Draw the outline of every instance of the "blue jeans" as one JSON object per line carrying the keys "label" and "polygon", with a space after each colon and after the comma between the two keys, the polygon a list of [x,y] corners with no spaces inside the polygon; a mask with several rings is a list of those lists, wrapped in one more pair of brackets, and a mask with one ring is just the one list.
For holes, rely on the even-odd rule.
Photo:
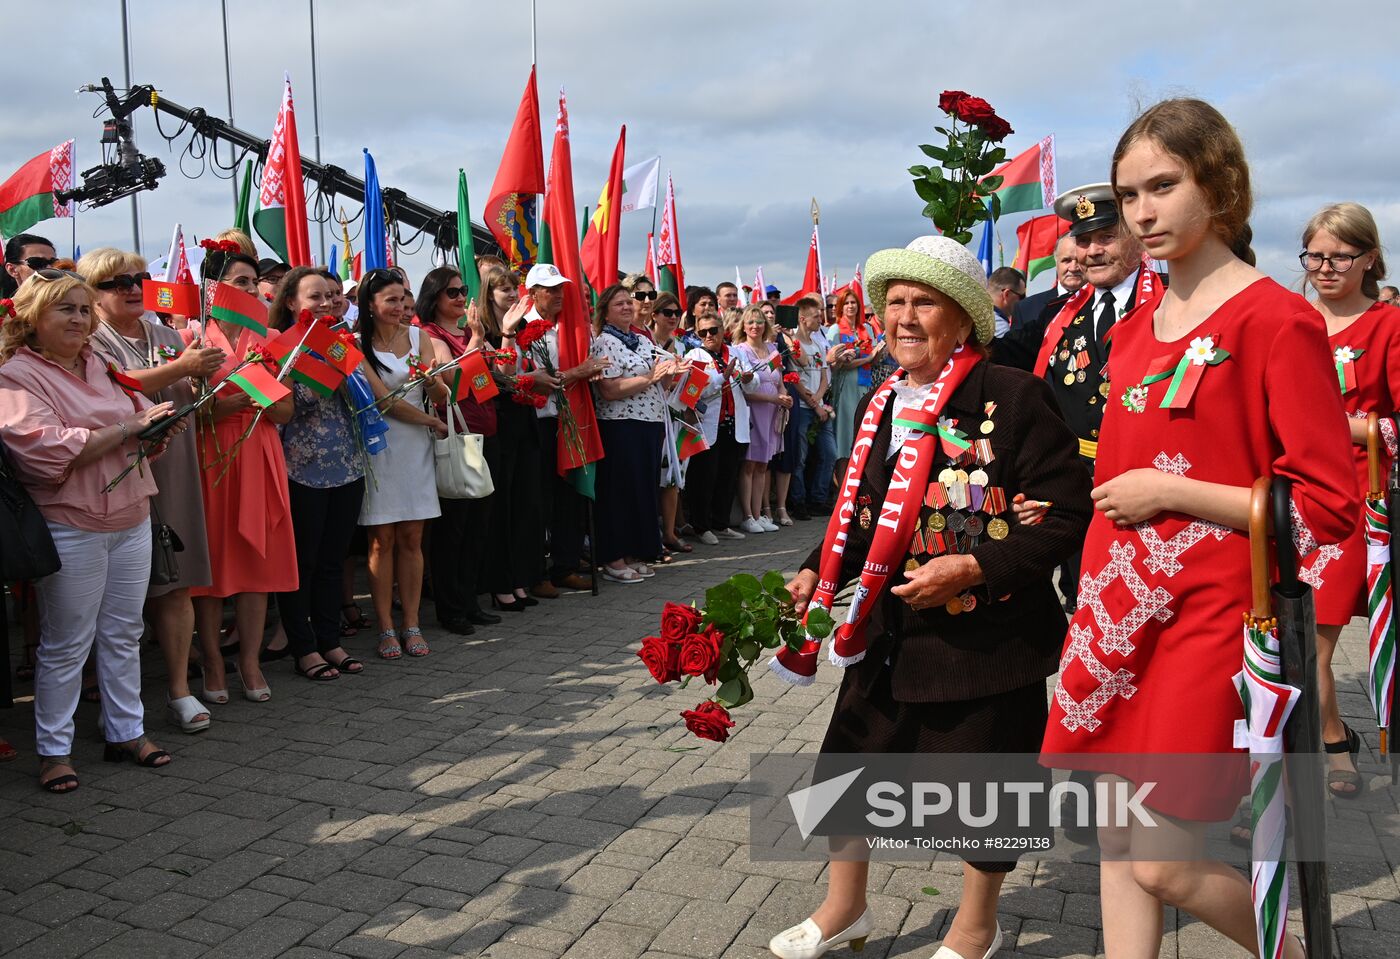
{"label": "blue jeans", "polygon": [[[809,443],[808,434],[812,423],[816,416],[815,411],[799,400],[794,406],[792,419],[795,441],[792,448],[795,454],[788,500],[796,506],[818,507],[827,501],[835,461],[834,418],[830,417],[819,426],[813,443]],[[813,459],[812,484],[807,482],[809,456]]]}

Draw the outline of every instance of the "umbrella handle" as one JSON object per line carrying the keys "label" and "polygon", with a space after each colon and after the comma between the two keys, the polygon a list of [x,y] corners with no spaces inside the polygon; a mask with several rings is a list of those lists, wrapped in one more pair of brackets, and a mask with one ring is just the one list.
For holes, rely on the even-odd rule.
{"label": "umbrella handle", "polygon": [[1278,584],[1283,593],[1291,598],[1296,598],[1304,587],[1298,578],[1299,562],[1297,550],[1294,542],[1291,494],[1291,481],[1277,476],[1272,479],[1271,496],[1272,514],[1276,553]]}
{"label": "umbrella handle", "polygon": [[1377,499],[1383,495],[1384,490],[1382,486],[1380,449],[1381,447],[1380,418],[1378,413],[1372,412],[1367,415],[1367,455],[1369,488],[1368,495],[1370,499]]}
{"label": "umbrella handle", "polygon": [[1249,526],[1252,584],[1252,603],[1251,616],[1257,620],[1265,620],[1271,617],[1270,576],[1268,552],[1268,531],[1270,507],[1270,478],[1266,476],[1255,480],[1251,492]]}

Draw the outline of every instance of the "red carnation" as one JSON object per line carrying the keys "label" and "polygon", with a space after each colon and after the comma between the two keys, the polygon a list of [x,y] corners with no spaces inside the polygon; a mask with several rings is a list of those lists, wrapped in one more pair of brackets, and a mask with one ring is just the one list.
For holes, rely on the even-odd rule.
{"label": "red carnation", "polygon": [[517,345],[523,350],[528,348],[552,328],[553,324],[544,320],[536,320],[527,323],[525,327],[517,336]]}
{"label": "red carnation", "polygon": [[981,130],[985,139],[991,142],[999,142],[1015,131],[1006,120],[994,114],[979,124]]}
{"label": "red carnation", "polygon": [[979,97],[968,96],[957,104],[955,113],[958,119],[970,124],[980,124],[990,118],[995,116],[995,111],[987,101]]}
{"label": "red carnation", "polygon": [[719,669],[722,663],[722,651],[724,643],[724,634],[711,625],[703,631],[691,633],[685,637],[680,647],[679,662],[681,673],[693,676],[702,676],[707,683],[715,683]]}
{"label": "red carnation", "polygon": [[942,92],[938,102],[939,109],[948,114],[952,115],[956,113],[961,102],[970,95],[962,91],[952,90]]}
{"label": "red carnation", "polygon": [[679,657],[680,647],[676,644],[667,643],[659,637],[650,636],[643,639],[641,648],[637,654],[642,660],[658,683],[665,683],[679,680],[681,676],[679,665]]}
{"label": "red carnation", "polygon": [[790,372],[783,375],[782,379],[784,383],[794,385],[800,382],[800,375],[796,372]]}
{"label": "red carnation", "polygon": [[725,708],[713,701],[707,701],[700,704],[693,710],[684,711],[680,713],[689,731],[700,738],[722,743],[728,740],[728,730],[736,725],[730,718]]}
{"label": "red carnation", "polygon": [[660,635],[669,643],[680,644],[689,636],[699,630],[701,619],[701,613],[693,607],[667,602],[662,611]]}

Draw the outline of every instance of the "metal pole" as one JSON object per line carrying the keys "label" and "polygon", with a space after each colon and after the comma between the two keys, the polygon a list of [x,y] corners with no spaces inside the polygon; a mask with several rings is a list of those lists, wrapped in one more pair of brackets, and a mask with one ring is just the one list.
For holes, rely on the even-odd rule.
{"label": "metal pole", "polygon": [[[229,33],[227,10],[227,0],[221,0],[221,9],[223,32],[223,44],[225,61],[226,91],[229,125],[235,124],[231,77],[231,63]],[[239,186],[236,172],[231,179],[235,208],[237,209],[239,197]]]}
{"label": "metal pole", "polygon": [[[313,99],[313,120],[315,157],[319,165],[321,161],[321,152],[319,122],[319,108],[315,29],[314,0],[308,0],[310,19],[310,39]],[[324,264],[326,260],[326,240],[325,221],[318,217],[318,226],[320,250],[320,261]]]}
{"label": "metal pole", "polygon": [[[121,16],[125,83],[128,90],[132,87],[131,70],[131,49],[130,45],[128,0],[121,0]],[[133,194],[131,200],[132,225],[133,233],[133,251],[140,254],[142,250],[139,206],[138,205],[138,194]],[[134,146],[135,137],[133,122],[132,127],[132,141]]]}
{"label": "metal pole", "polygon": [[531,0],[531,37],[532,59],[532,66],[537,65],[536,24],[536,0]]}

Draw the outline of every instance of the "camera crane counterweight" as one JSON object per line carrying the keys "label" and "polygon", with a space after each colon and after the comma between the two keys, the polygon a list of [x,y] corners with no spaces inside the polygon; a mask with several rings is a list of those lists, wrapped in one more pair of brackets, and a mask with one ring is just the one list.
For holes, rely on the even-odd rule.
{"label": "camera crane counterweight", "polygon": [[[99,85],[87,84],[77,92],[101,92],[111,119],[104,120],[103,147],[116,147],[115,158],[83,172],[83,186],[56,195],[59,202],[73,200],[88,207],[101,207],[138,191],[155,189],[166,171],[160,160],[143,156],[136,150],[129,116],[144,106],[176,118],[191,127],[196,135],[215,143],[223,141],[264,163],[271,142],[240,129],[198,107],[188,108],[163,97],[150,85],[135,86],[120,97],[106,76]],[[448,253],[458,248],[457,211],[441,210],[388,186],[382,189],[387,222],[397,222],[420,231],[431,238],[436,247]],[[340,196],[362,202],[365,182],[334,165],[322,164],[303,156],[301,162],[305,179],[315,184],[326,197]],[[476,252],[500,254],[499,246],[487,228],[474,223],[472,227]]]}

